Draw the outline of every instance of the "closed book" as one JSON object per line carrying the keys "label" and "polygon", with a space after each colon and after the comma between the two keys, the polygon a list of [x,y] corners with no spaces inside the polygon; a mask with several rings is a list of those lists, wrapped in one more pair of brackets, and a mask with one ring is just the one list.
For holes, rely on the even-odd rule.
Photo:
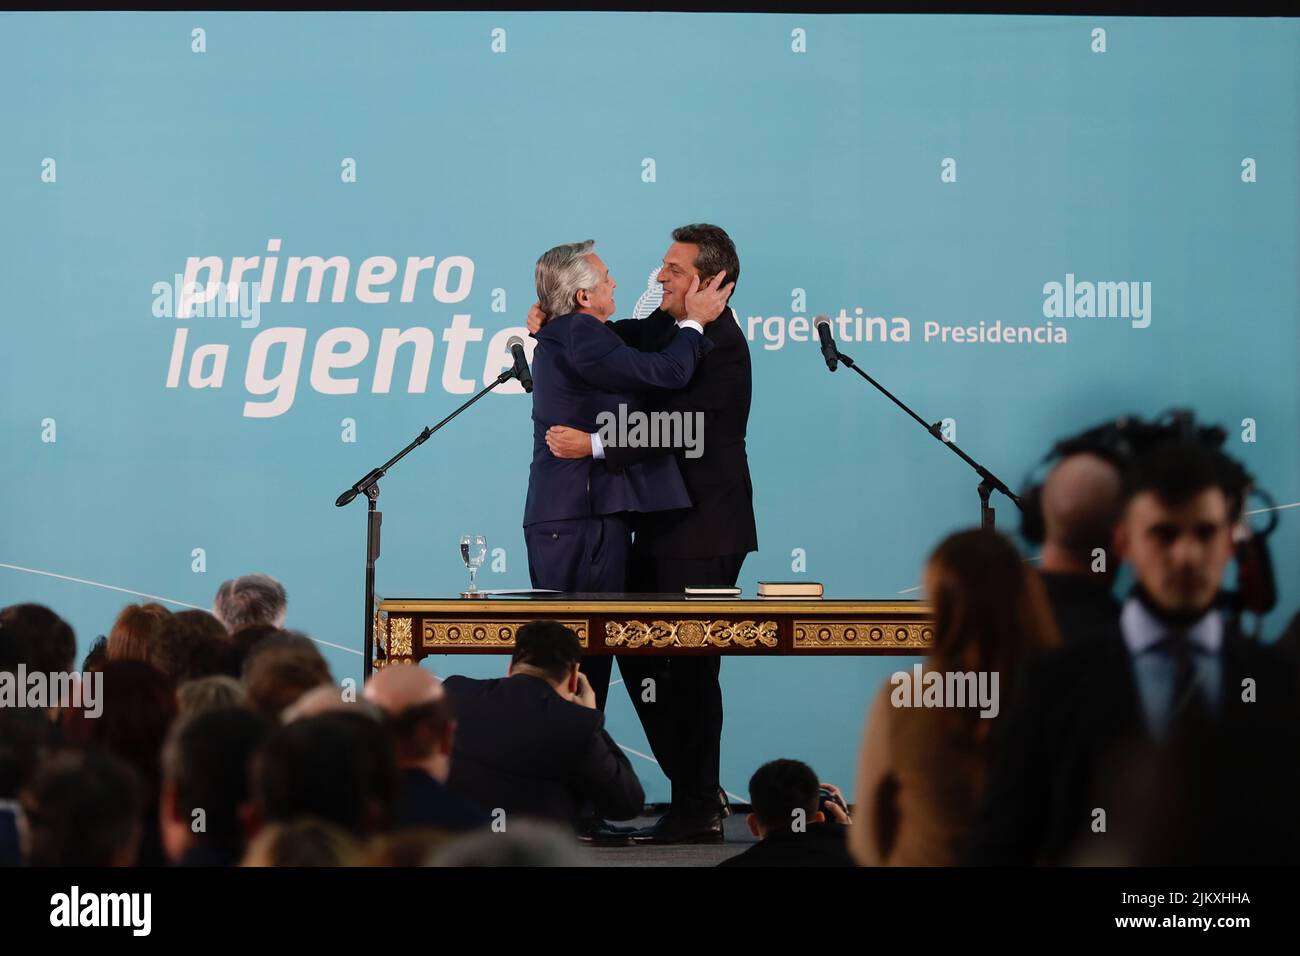
{"label": "closed book", "polygon": [[822,584],[818,582],[758,582],[758,597],[806,597],[819,598],[823,596],[824,589]]}
{"label": "closed book", "polygon": [[687,597],[734,597],[738,596],[742,593],[742,589],[738,587],[685,587],[684,592]]}

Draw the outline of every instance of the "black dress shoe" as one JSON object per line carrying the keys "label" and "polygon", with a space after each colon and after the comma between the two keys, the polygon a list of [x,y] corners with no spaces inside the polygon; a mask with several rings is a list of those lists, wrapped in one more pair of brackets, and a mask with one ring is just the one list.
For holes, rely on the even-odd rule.
{"label": "black dress shoe", "polygon": [[601,846],[625,846],[631,844],[631,836],[637,828],[630,826],[622,826],[610,824],[602,819],[595,817],[586,817],[580,821],[577,831],[579,841],[587,844]]}
{"label": "black dress shoe", "polygon": [[631,840],[638,845],[713,844],[725,842],[723,832],[721,816],[716,813],[711,815],[692,817],[677,816],[669,812],[654,825],[634,833]]}
{"label": "black dress shoe", "polygon": [[631,846],[633,842],[632,833],[626,832],[618,832],[605,828],[595,830],[577,834],[579,842],[591,846],[608,847]]}
{"label": "black dress shoe", "polygon": [[617,825],[595,816],[585,816],[579,822],[578,829],[579,835],[599,831],[607,831],[613,833],[631,834],[641,828],[628,825]]}

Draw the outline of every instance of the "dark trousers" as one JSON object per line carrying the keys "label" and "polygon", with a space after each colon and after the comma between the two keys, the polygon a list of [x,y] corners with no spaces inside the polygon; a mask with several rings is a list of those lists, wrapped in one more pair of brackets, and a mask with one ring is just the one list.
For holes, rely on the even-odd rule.
{"label": "dark trousers", "polygon": [[[723,720],[722,698],[719,680],[721,656],[712,654],[684,656],[618,655],[619,668],[656,760],[671,782],[673,813],[692,818],[716,814],[719,804],[720,742]],[[729,555],[703,559],[655,558],[639,553],[634,545],[629,562],[627,591],[681,594],[686,586],[716,587],[735,586],[746,554]],[[648,700],[646,680],[653,680],[653,700]]]}
{"label": "dark trousers", "polygon": [[[569,592],[624,592],[626,585],[626,573],[630,542],[630,528],[624,515],[605,515],[535,523],[524,528],[532,587]],[[585,655],[581,668],[593,688],[599,709],[604,710],[612,666],[610,655]],[[598,635],[588,635],[588,641],[595,640]]]}

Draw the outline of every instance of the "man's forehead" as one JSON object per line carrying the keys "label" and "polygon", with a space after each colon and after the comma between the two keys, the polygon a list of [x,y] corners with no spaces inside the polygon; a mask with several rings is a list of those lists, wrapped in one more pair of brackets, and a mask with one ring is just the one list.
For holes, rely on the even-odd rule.
{"label": "man's forehead", "polygon": [[698,254],[698,246],[694,244],[675,242],[669,247],[662,261],[666,265],[677,265],[687,269],[693,268]]}

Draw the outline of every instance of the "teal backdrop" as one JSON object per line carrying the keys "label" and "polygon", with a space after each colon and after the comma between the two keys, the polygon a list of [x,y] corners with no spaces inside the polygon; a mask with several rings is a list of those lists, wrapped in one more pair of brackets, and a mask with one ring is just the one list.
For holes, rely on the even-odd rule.
{"label": "teal backdrop", "polygon": [[[335,509],[334,497],[501,368],[504,337],[524,324],[537,255],[556,243],[593,238],[618,282],[619,316],[653,301],[651,277],[677,224],[713,221],[733,235],[743,264],[734,302],[753,351],[754,387],[749,443],[760,543],[740,583],[805,576],[838,597],[916,598],[924,556],[944,535],[978,521],[973,474],[883,398],[846,372],[827,374],[807,326],[819,311],[836,318],[842,347],[929,420],[950,419],[956,441],[1015,486],[1056,438],[1120,413],[1154,414],[1179,404],[1228,429],[1229,446],[1283,505],[1300,501],[1300,305],[1297,171],[1300,167],[1300,22],[1283,20],[681,14],[7,13],[0,16],[0,190],[4,494],[0,544],[0,602],[41,601],[71,620],[83,652],[125,603],[150,594],[178,606],[208,607],[221,580],[257,570],[278,576],[290,592],[290,624],[320,640],[337,678],[361,676],[363,505]],[[528,398],[493,394],[411,456],[383,482],[382,596],[451,595],[465,584],[458,535],[487,535],[483,587],[528,586],[521,522],[531,441]],[[798,756],[851,792],[856,748],[869,700],[904,658],[725,658],[722,782],[740,798],[761,761]],[[268,258],[244,277],[267,279],[234,315],[179,315],[176,277],[215,282],[241,258]],[[1275,635],[1300,604],[1297,512],[1285,509],[1273,544],[1282,596],[1264,631]],[[668,796],[625,693],[613,689],[608,722],[658,801]],[[284,281],[290,257],[334,259],[318,296]],[[437,673],[501,674],[504,657],[432,658]],[[1001,528],[1016,526],[1009,502],[996,501]]]}

